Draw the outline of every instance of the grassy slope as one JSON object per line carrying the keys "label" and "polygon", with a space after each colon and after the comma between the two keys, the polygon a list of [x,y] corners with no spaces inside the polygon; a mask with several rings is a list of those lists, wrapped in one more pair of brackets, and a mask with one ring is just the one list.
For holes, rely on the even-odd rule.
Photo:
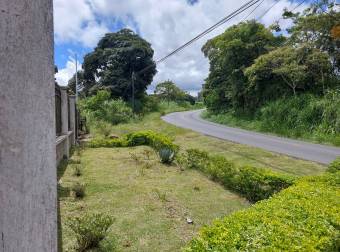
{"label": "grassy slope", "polygon": [[297,139],[314,143],[324,144],[329,145],[340,146],[339,138],[336,138],[332,135],[323,134],[314,132],[302,132],[304,133],[299,132],[298,134],[294,131],[276,131],[267,129],[263,129],[262,122],[258,120],[254,119],[250,119],[246,117],[242,116],[238,117],[233,115],[229,113],[214,115],[204,111],[201,118],[217,123],[225,125],[232,127],[242,128],[243,129],[265,133],[288,138]]}
{"label": "grassy slope", "polygon": [[[69,164],[65,172],[61,171],[60,175],[62,182],[59,190],[62,227],[63,247],[65,251],[71,251],[74,244],[73,236],[65,225],[66,218],[81,214],[87,211],[108,213],[116,218],[109,237],[117,237],[118,251],[177,251],[191,239],[202,225],[211,223],[213,219],[246,207],[250,204],[242,198],[224,189],[198,172],[188,170],[182,171],[177,167],[168,167],[160,164],[152,153],[151,160],[147,160],[145,152],[149,147],[138,147],[134,148],[114,148],[86,149],[81,158],[81,164],[84,169],[84,174],[78,178],[71,175],[74,164]],[[249,147],[204,136],[197,133],[172,126],[162,121],[157,113],[148,115],[143,121],[113,127],[112,132],[119,135],[138,130],[149,129],[171,135],[182,148],[197,148],[224,155],[240,165],[249,164],[298,175],[317,174],[324,170],[324,166],[271,153],[258,149]],[[74,200],[70,195],[69,189],[75,181],[86,182],[87,194],[83,200]],[[196,224],[192,225],[186,224],[185,217],[191,217]],[[136,154],[139,158],[137,163],[133,159],[131,153]]]}

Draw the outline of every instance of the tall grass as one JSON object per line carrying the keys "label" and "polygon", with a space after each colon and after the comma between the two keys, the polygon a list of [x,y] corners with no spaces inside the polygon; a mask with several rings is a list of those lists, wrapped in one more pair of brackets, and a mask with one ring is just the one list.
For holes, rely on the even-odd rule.
{"label": "tall grass", "polygon": [[232,113],[214,115],[207,112],[202,116],[215,122],[238,127],[265,132],[269,132],[283,136],[295,138],[309,139],[315,141],[325,143],[329,143],[340,146],[340,91],[333,91],[328,93],[322,98],[307,94],[289,98],[277,100],[269,103],[261,108],[253,116],[247,115],[248,116]]}

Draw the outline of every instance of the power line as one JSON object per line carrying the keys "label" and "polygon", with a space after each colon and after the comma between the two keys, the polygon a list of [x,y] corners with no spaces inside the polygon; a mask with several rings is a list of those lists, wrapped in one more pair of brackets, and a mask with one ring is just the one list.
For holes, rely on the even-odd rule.
{"label": "power line", "polygon": [[278,0],[268,8],[264,13],[260,15],[257,19],[258,20],[264,17],[273,7],[281,1],[282,0]]}
{"label": "power line", "polygon": [[263,0],[248,14],[244,19],[243,17],[243,21],[245,21],[253,12],[254,14],[254,11],[265,1]]}
{"label": "power line", "polygon": [[166,56],[156,61],[156,64],[160,63],[164,61],[168,58],[182,50],[197,40],[214,30],[231,19],[236,16],[248,9],[257,3],[261,1],[259,0],[253,0],[249,1],[245,4],[241,6],[241,7],[234,11],[230,14],[222,19],[218,22],[201,33],[183,45],[176,49],[172,52]]}
{"label": "power line", "polygon": [[[219,21],[215,24],[204,31],[186,43],[176,49],[164,57],[160,59],[155,61],[156,65],[164,61],[175,54],[179,52],[199,39],[217,28],[231,19],[245,11],[257,3],[261,1],[262,0],[251,0],[246,3]],[[144,72],[154,66],[154,64],[148,66],[136,73],[134,74],[138,75]]]}

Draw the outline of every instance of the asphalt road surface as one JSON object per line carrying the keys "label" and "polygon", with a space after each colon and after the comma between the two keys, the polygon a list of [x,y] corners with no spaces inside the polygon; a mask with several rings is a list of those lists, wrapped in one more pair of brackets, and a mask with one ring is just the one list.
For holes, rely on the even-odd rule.
{"label": "asphalt road surface", "polygon": [[183,128],[190,129],[194,131],[221,139],[248,145],[251,146],[261,148],[270,151],[295,157],[301,159],[318,162],[318,163],[327,164],[334,160],[338,156],[340,156],[340,148],[295,140],[269,135],[246,130],[226,126],[207,121],[200,117],[201,110],[178,112],[169,114],[162,117],[163,120],[169,123]]}

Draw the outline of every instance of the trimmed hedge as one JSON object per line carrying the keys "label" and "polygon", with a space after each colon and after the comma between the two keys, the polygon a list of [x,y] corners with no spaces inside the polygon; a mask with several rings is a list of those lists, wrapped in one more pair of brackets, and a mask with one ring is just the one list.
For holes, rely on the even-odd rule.
{"label": "trimmed hedge", "polygon": [[120,138],[114,139],[94,139],[89,142],[88,146],[93,148],[106,147],[129,147],[146,145],[151,147],[159,154],[166,150],[171,153],[171,160],[166,160],[167,163],[172,162],[179,150],[179,146],[173,143],[169,137],[162,134],[151,131],[139,131],[132,133],[128,134]]}
{"label": "trimmed hedge", "polygon": [[269,170],[256,168],[251,166],[237,167],[231,162],[221,156],[214,156],[210,155],[206,152],[195,149],[188,149],[182,161],[187,168],[196,169],[211,177],[211,179],[222,184],[227,188],[241,194],[249,200],[253,202],[268,198],[277,192],[292,185],[294,182],[294,178],[290,176],[273,172]]}
{"label": "trimmed hedge", "polygon": [[194,238],[184,250],[185,252],[216,251],[314,251],[339,251],[340,245],[340,172],[335,173],[330,173],[320,176],[302,178],[294,185],[286,189],[269,199],[257,203],[248,209],[237,212],[221,220],[216,220],[212,226],[203,228],[197,238]]}
{"label": "trimmed hedge", "polygon": [[330,164],[328,167],[327,172],[335,173],[336,172],[340,171],[340,157],[339,157],[336,159],[331,163]]}

